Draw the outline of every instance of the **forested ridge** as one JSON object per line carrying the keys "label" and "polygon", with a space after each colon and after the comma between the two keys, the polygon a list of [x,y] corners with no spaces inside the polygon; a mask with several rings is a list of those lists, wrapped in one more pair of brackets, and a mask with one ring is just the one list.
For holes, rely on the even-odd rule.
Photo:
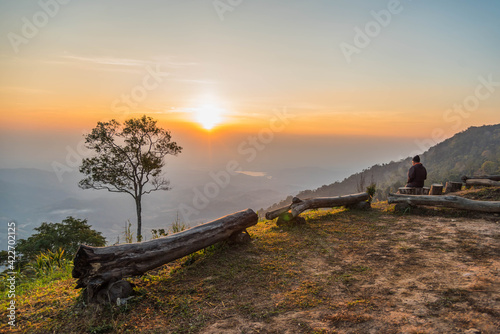
{"label": "forested ridge", "polygon": [[[471,127],[436,145],[420,155],[422,162],[427,169],[428,175],[425,185],[429,186],[433,183],[444,183],[448,181],[455,181],[460,182],[461,175],[500,174],[500,124]],[[386,200],[389,192],[396,192],[398,188],[405,185],[407,172],[411,164],[412,156],[397,162],[392,161],[386,164],[378,164],[350,176],[341,181],[322,186],[314,190],[308,190],[302,191],[295,195],[302,199],[313,197],[323,197],[344,195],[364,191],[368,185],[375,183],[377,189],[374,200]],[[281,202],[277,203],[260,213],[272,210],[290,203],[293,196],[291,195]]]}

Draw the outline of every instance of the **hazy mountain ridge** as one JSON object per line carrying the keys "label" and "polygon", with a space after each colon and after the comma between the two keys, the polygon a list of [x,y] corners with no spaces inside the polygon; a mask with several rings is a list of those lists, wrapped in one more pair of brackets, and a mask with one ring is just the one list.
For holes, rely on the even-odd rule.
{"label": "hazy mountain ridge", "polygon": [[[5,227],[9,221],[17,222],[18,239],[27,237],[32,234],[33,228],[38,226],[43,222],[59,222],[69,216],[81,219],[87,219],[94,229],[103,232],[109,242],[115,242],[118,236],[123,234],[125,225],[129,219],[135,236],[135,207],[132,198],[126,194],[110,193],[106,191],[84,190],[78,188],[77,183],[83,176],[77,172],[65,174],[61,183],[54,172],[37,169],[22,168],[20,169],[0,169],[0,221]],[[179,217],[186,225],[193,226],[249,207],[257,210],[283,198],[289,193],[298,192],[309,182],[303,175],[319,169],[311,167],[294,170],[290,169],[284,172],[278,170],[268,172],[262,177],[240,174],[232,175],[228,184],[220,188],[217,195],[203,207],[197,207],[192,203],[196,195],[195,189],[203,193],[205,185],[215,182],[207,170],[185,170],[179,171],[166,169],[166,175],[171,181],[172,190],[165,192],[155,192],[143,198],[143,234],[147,239],[151,237],[150,230],[154,228],[167,228]],[[179,209],[182,204],[195,209],[196,213],[184,218]],[[0,235],[0,243],[6,245],[6,235]],[[330,171],[324,169],[323,174],[328,175]]]}
{"label": "hazy mountain ridge", "polygon": [[[425,183],[428,187],[433,183],[444,183],[448,181],[459,181],[462,175],[492,174],[500,172],[500,124],[471,127],[436,145],[420,155],[422,162],[428,171],[428,177]],[[342,181],[324,185],[313,190],[306,190],[299,192],[296,196],[300,198],[338,196],[363,191],[371,182],[376,183],[377,187],[376,200],[384,200],[390,192],[396,192],[398,188],[406,184],[407,171],[411,165],[412,156],[400,161],[379,165],[375,165],[358,173],[353,174]],[[267,208],[265,212],[290,204],[293,196],[288,196],[286,199]]]}
{"label": "hazy mountain ridge", "polygon": [[[411,158],[402,161],[373,166],[359,173],[355,173],[343,180],[319,187],[314,190],[305,190],[307,185],[321,184],[320,180],[326,181],[338,179],[344,172],[312,167],[294,167],[266,171],[262,171],[262,176],[251,176],[243,174],[232,175],[229,184],[219,189],[218,194],[201,207],[194,205],[196,191],[203,193],[205,185],[214,182],[207,170],[165,170],[172,183],[172,191],[156,192],[143,198],[143,235],[149,239],[151,228],[166,228],[179,216],[186,224],[193,226],[249,207],[262,213],[270,209],[290,203],[292,194],[298,194],[299,198],[334,196],[357,192],[363,182],[363,188],[374,181],[377,185],[376,199],[384,199],[387,194],[404,185]],[[32,233],[32,229],[45,221],[58,222],[69,216],[88,220],[90,225],[105,235],[113,243],[119,235],[123,234],[125,223],[129,220],[135,225],[135,209],[132,198],[128,195],[89,190],[83,191],[76,186],[82,176],[77,173],[65,175],[63,182],[59,182],[54,172],[35,169],[0,169],[0,221],[5,227],[7,222],[13,220],[17,222],[18,238],[26,238]],[[461,175],[485,172],[485,168],[490,172],[500,173],[500,125],[472,127],[433,147],[421,155],[422,161],[429,171],[427,185],[436,182],[459,181]],[[195,213],[183,218],[179,209],[182,204],[194,209]],[[0,236],[0,243],[5,244],[5,237]],[[270,207],[269,203],[277,203]]]}

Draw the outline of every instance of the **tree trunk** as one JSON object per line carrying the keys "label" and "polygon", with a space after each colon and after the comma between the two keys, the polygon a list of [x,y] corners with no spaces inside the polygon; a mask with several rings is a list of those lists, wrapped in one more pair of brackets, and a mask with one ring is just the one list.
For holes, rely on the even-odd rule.
{"label": "tree trunk", "polygon": [[141,200],[141,196],[137,196],[135,199],[136,206],[137,224],[137,242],[141,242],[142,240],[142,211]]}
{"label": "tree trunk", "polygon": [[74,278],[78,278],[77,288],[86,288],[86,297],[89,302],[95,302],[99,291],[107,288],[114,282],[123,278],[142,274],[176,259],[180,258],[219,242],[225,240],[249,227],[257,224],[258,216],[253,210],[247,209],[192,228],[187,230],[164,237],[140,243],[125,244],[106,247],[92,247],[84,245],[80,246],[74,259],[74,268],[72,274]]}
{"label": "tree trunk", "polygon": [[442,195],[443,193],[443,185],[441,184],[432,184],[430,190],[429,195]]}
{"label": "tree trunk", "polygon": [[487,179],[495,181],[500,181],[500,175],[491,175],[475,176],[469,177],[465,175],[461,178],[464,183],[469,179]]}
{"label": "tree trunk", "polygon": [[445,195],[443,196],[434,196],[430,195],[426,196],[414,196],[408,195],[390,194],[388,198],[388,204],[399,203],[404,203],[410,205],[439,206],[475,211],[495,213],[500,213],[500,201],[480,201],[472,200],[456,196]]}
{"label": "tree trunk", "polygon": [[455,192],[460,191],[462,187],[462,183],[460,182],[446,182],[446,184],[444,192],[447,193]]}
{"label": "tree trunk", "polygon": [[367,201],[369,197],[368,193],[362,193],[342,196],[334,197],[315,198],[303,200],[296,199],[291,205],[274,210],[266,213],[266,219],[271,220],[281,216],[284,220],[291,220],[297,217],[301,213],[309,209],[324,208],[329,208],[357,203],[363,201]]}
{"label": "tree trunk", "polygon": [[476,186],[500,186],[500,182],[489,179],[467,179],[466,181],[466,185],[467,187]]}

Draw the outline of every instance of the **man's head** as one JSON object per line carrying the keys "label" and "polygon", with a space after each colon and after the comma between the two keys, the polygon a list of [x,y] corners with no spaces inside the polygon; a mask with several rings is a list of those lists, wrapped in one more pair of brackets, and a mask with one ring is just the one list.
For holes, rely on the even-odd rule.
{"label": "man's head", "polygon": [[420,163],[420,159],[419,155],[417,155],[413,157],[412,162],[413,165]]}

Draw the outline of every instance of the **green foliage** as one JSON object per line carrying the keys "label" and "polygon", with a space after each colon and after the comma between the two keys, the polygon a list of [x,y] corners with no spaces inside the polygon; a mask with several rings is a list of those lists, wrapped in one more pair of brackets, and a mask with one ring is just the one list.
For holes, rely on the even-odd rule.
{"label": "green foliage", "polygon": [[[181,219],[180,219],[178,214],[177,213],[176,219],[172,224],[169,230],[173,233],[177,233],[185,230],[187,227]],[[164,229],[152,229],[151,232],[152,234],[152,238],[155,239],[169,235],[169,232]]]}
{"label": "green foliage", "polygon": [[59,268],[63,268],[67,265],[70,260],[66,258],[64,254],[65,252],[63,248],[59,248],[58,250],[54,251],[48,250],[39,254],[36,258],[34,263],[36,269],[38,273],[43,275],[47,273],[52,273],[55,269]]}
{"label": "green foliage", "polygon": [[487,175],[491,175],[491,174],[495,173],[498,167],[498,163],[496,163],[492,161],[487,161],[482,164],[481,169],[482,172]]}
{"label": "green foliage", "polygon": [[99,122],[92,132],[85,137],[86,147],[97,154],[93,157],[83,159],[80,171],[87,177],[79,182],[79,186],[84,189],[90,189],[105,190],[130,194],[135,200],[137,212],[137,240],[141,242],[141,200],[143,195],[159,190],[169,190],[169,181],[162,177],[162,169],[165,164],[164,158],[168,155],[176,155],[182,151],[182,147],[178,146],[176,142],[171,141],[171,136],[169,131],[157,127],[155,120],[144,115],[140,118],[126,120],[122,125],[114,119],[108,122]]}
{"label": "green foliage", "polygon": [[131,223],[129,219],[128,222],[128,226],[126,222],[125,227],[124,233],[125,241],[127,243],[132,243],[133,241],[133,233],[131,231]]}
{"label": "green foliage", "polygon": [[[18,264],[23,265],[32,261],[36,261],[37,257],[42,253],[50,252],[53,254],[59,254],[63,255],[67,258],[72,258],[75,254],[80,244],[85,244],[93,246],[105,246],[105,239],[100,232],[93,230],[86,220],[76,219],[72,217],[68,217],[60,223],[50,223],[44,222],[38,227],[33,229],[38,232],[26,239],[20,239],[17,244],[16,249],[19,260]],[[7,259],[2,257],[2,264]]]}
{"label": "green foliage", "polygon": [[173,233],[177,233],[185,230],[186,228],[185,224],[181,222],[177,222],[177,221],[173,223],[171,228]]}
{"label": "green foliage", "polygon": [[371,183],[366,189],[366,191],[370,197],[369,200],[369,202],[371,202],[373,198],[376,193],[377,189],[376,190],[376,185],[375,183]]}
{"label": "green foliage", "polygon": [[168,236],[169,233],[164,230],[166,229],[152,229],[151,231],[152,235],[152,239],[157,239],[161,237]]}

